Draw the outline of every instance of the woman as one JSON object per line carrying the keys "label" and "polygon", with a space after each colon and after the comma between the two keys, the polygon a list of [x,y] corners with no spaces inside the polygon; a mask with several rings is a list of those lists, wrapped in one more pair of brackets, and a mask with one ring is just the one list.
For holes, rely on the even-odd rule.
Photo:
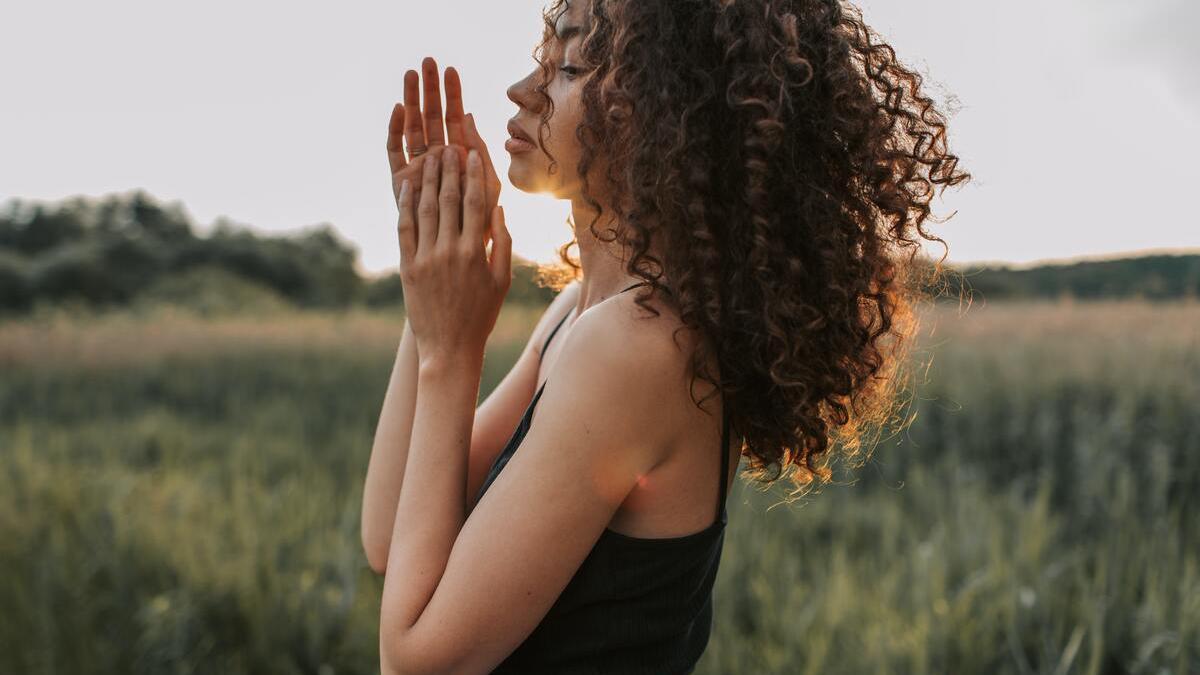
{"label": "woman", "polygon": [[727,524],[725,498],[741,456],[747,458],[747,474],[769,484],[786,472],[800,488],[829,479],[833,443],[853,457],[868,426],[890,419],[916,286],[918,236],[942,242],[922,229],[935,189],[967,180],[947,147],[944,119],[887,45],[877,42],[854,9],[833,0],[556,0],[545,12],[546,35],[534,54],[540,66],[508,90],[518,110],[510,125],[511,181],[517,188],[571,200],[579,264],[559,250],[565,262],[583,273],[551,303],[512,370],[476,411],[483,348],[510,282],[510,245],[494,171],[471,116],[463,116],[459,75],[448,68],[443,115],[436,63],[424,62],[425,110],[418,111],[416,72],[407,73],[405,102],[394,109],[389,142],[398,201],[401,268],[408,321],[376,434],[363,497],[363,543],[373,570],[385,574],[380,632],[383,673],[690,673],[707,645],[712,619],[712,592]]}

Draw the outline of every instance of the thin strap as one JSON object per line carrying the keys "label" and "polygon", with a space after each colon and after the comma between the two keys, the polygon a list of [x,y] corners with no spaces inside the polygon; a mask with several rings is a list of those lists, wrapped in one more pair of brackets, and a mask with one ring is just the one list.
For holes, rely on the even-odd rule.
{"label": "thin strap", "polygon": [[544,342],[541,352],[539,354],[539,362],[541,361],[546,349],[550,343],[551,340],[573,310],[569,310],[563,316]]}
{"label": "thin strap", "polygon": [[729,418],[725,406],[725,401],[723,397],[722,404],[722,420],[721,463],[718,508],[718,517],[720,517],[720,512],[725,508],[727,475],[729,463],[729,433],[730,429]]}
{"label": "thin strap", "polygon": [[[565,321],[567,317],[571,314],[572,310],[568,310],[561,319],[545,340],[541,351],[539,354],[539,362],[541,361],[546,349],[554,336]],[[623,293],[637,287],[649,283],[643,281],[632,285],[621,291]]]}
{"label": "thin strap", "polygon": [[[637,287],[651,283],[647,281],[643,281],[634,284],[627,288],[622,291],[622,293]],[[659,287],[670,295],[671,292],[667,286],[663,285]]]}

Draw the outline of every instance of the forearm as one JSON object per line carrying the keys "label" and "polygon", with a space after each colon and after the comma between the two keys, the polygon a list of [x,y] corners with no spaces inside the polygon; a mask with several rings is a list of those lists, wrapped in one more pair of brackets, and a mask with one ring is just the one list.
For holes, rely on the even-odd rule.
{"label": "forearm", "polygon": [[421,368],[412,437],[412,447],[407,460],[407,472],[411,479],[399,498],[381,602],[381,640],[398,640],[414,626],[433,595],[444,573],[453,546],[465,520],[465,481],[481,364],[467,359],[453,363]]}
{"label": "forearm", "polygon": [[418,382],[418,358],[417,343],[407,318],[376,429],[364,485],[361,519],[361,534],[364,550],[373,569],[380,571],[385,569],[394,523],[396,508],[404,477],[413,424]]}

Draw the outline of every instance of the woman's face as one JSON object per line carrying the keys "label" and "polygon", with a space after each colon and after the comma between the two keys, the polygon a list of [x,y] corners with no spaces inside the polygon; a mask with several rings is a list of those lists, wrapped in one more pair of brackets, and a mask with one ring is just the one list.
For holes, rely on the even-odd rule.
{"label": "woman's face", "polygon": [[588,73],[579,57],[579,49],[586,31],[587,5],[586,0],[575,0],[558,18],[555,25],[556,35],[549,44],[545,57],[553,70],[552,79],[546,87],[546,94],[554,103],[553,114],[548,121],[544,139],[545,146],[558,163],[554,175],[549,174],[550,161],[536,144],[544,99],[534,91],[542,70],[537,67],[528,75],[508,88],[507,95],[519,108],[511,122],[522,134],[533,141],[533,145],[510,139],[505,145],[512,158],[508,174],[513,186],[523,191],[547,193],[562,199],[571,199],[580,193],[582,183],[576,171],[581,149],[574,133],[581,120],[580,94]]}

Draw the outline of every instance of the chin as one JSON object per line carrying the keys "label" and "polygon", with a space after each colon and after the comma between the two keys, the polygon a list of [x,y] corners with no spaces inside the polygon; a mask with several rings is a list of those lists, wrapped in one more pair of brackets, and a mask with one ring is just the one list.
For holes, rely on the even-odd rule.
{"label": "chin", "polygon": [[516,189],[528,193],[535,193],[538,191],[534,183],[527,174],[523,167],[518,166],[519,159],[514,158],[508,169],[508,176],[510,184]]}
{"label": "chin", "polygon": [[560,186],[551,185],[549,178],[544,172],[540,175],[532,175],[528,167],[524,165],[523,160],[514,157],[508,169],[508,176],[510,184],[516,189],[529,194],[541,194],[558,199],[567,199],[570,197],[562,196]]}

